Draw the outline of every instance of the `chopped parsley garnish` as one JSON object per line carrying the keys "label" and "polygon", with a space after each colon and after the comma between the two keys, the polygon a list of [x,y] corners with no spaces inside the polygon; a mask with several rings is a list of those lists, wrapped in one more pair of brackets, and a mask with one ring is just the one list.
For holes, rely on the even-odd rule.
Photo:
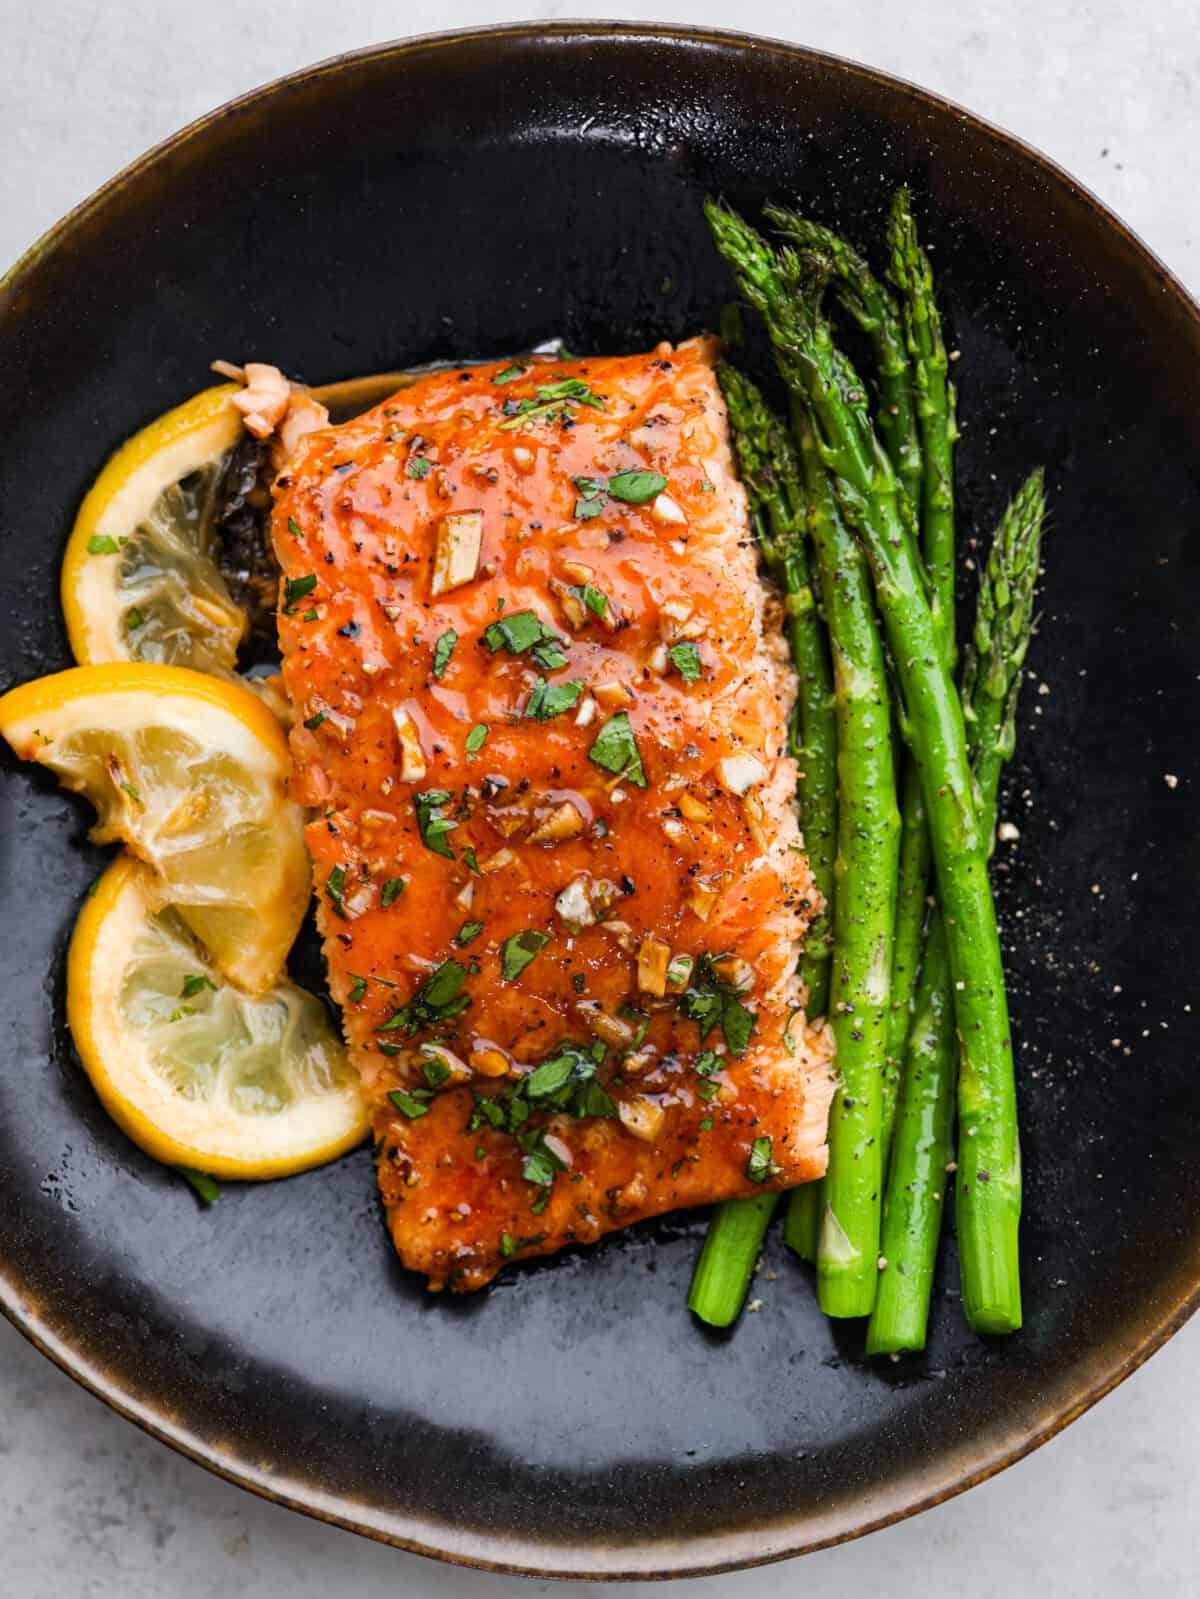
{"label": "chopped parsley garnish", "polygon": [[458,635],[454,629],[448,629],[440,635],[435,644],[433,655],[432,674],[435,679],[441,679],[449,663],[458,640]]}
{"label": "chopped parsley garnish", "polygon": [[327,713],[323,711],[319,711],[312,716],[306,719],[303,724],[306,729],[315,730],[321,726],[327,719]]}
{"label": "chopped parsley garnish", "polygon": [[522,1168],[522,1177],[533,1185],[546,1189],[552,1186],[557,1175],[566,1169],[566,1163],[547,1145],[545,1131],[539,1128],[535,1133],[519,1137],[518,1142],[522,1144],[525,1156]]}
{"label": "chopped parsley garnish", "polygon": [[470,1004],[469,996],[461,992],[466,975],[465,969],[455,960],[449,959],[439,966],[426,984],[404,1005],[399,1008],[377,1031],[383,1033],[400,1030],[411,1036],[424,1026],[449,1019],[465,1010]]}
{"label": "chopped parsley garnish", "polygon": [[718,1094],[720,1085],[712,1080],[722,1068],[722,1061],[715,1051],[705,1049],[696,1060],[695,1067],[697,1074],[702,1080],[697,1089],[698,1097],[707,1102]]}
{"label": "chopped parsley garnish", "polygon": [[326,885],[327,895],[337,915],[344,918],[345,912],[343,899],[346,875],[346,869],[340,865],[336,865],[328,874]]}
{"label": "chopped parsley garnish", "polygon": [[388,1097],[394,1107],[410,1120],[417,1119],[427,1114],[430,1108],[427,1102],[428,1091],[418,1089],[411,1092],[400,1089],[389,1091]]}
{"label": "chopped parsley garnish", "polygon": [[604,399],[594,394],[587,383],[578,377],[570,377],[537,388],[534,399],[523,399],[514,404],[511,400],[505,402],[506,421],[500,424],[500,429],[507,431],[543,416],[550,420],[556,415],[567,416],[571,407],[582,405],[601,410],[608,409]]}
{"label": "chopped parsley garnish", "polygon": [[777,1175],[781,1169],[772,1159],[772,1137],[763,1135],[753,1141],[745,1169],[747,1179],[756,1183],[762,1183]]}
{"label": "chopped parsley garnish", "polygon": [[190,999],[206,989],[216,992],[216,986],[206,974],[188,974],[184,979],[181,991],[181,998]]}
{"label": "chopped parsley garnish", "polygon": [[304,535],[302,530],[294,517],[289,516],[287,520],[288,531],[297,539],[303,539]]}
{"label": "chopped parsley garnish", "polygon": [[127,632],[132,632],[138,630],[144,625],[145,619],[141,610],[134,606],[125,613],[124,621]]}
{"label": "chopped parsley garnish", "polygon": [[468,761],[472,760],[485,743],[489,734],[489,727],[485,724],[480,723],[473,726],[468,733],[465,743]]}
{"label": "chopped parsley garnish", "polygon": [[174,1169],[191,1187],[199,1200],[207,1208],[220,1198],[220,1189],[216,1180],[209,1174],[189,1166],[177,1165]]}
{"label": "chopped parsley garnish", "polygon": [[405,880],[400,877],[394,877],[386,880],[381,893],[381,904],[382,908],[388,908],[399,898],[405,887]]}
{"label": "chopped parsley garnish", "polygon": [[736,989],[718,979],[710,956],[705,955],[698,961],[688,987],[679,1001],[681,1012],[699,1024],[702,1043],[715,1027],[720,1025],[727,1046],[733,1055],[745,1053],[757,1022],[757,1015],[743,1003]]}
{"label": "chopped parsley garnish", "polygon": [[[613,1101],[596,1079],[606,1053],[604,1045],[598,1041],[584,1047],[566,1039],[530,1072],[500,1094],[489,1096],[473,1092],[474,1107],[466,1127],[470,1133],[485,1127],[514,1136],[525,1155],[543,1149],[544,1129],[525,1126],[534,1113],[566,1113],[578,1119],[591,1118],[615,1119],[617,1112]],[[557,1167],[549,1150],[544,1152],[552,1157],[548,1163],[535,1160],[533,1168],[549,1185]],[[525,1173],[528,1179],[540,1185],[541,1179]]]}
{"label": "chopped parsley garnish", "polygon": [[499,1253],[502,1259],[510,1259],[516,1254],[516,1246],[511,1236],[507,1231],[503,1231],[500,1236],[499,1243]]}
{"label": "chopped parsley garnish", "polygon": [[685,641],[671,646],[668,651],[669,658],[686,682],[696,682],[702,675],[702,667],[698,649],[694,643]]}
{"label": "chopped parsley garnish", "polygon": [[647,778],[627,712],[621,711],[612,716],[601,729],[589,751],[589,759],[604,769],[630,781],[641,788],[647,788]]}
{"label": "chopped parsley garnish", "polygon": [[511,614],[488,626],[483,635],[483,643],[494,654],[503,648],[514,656],[530,651],[534,660],[545,670],[555,670],[567,664],[563,640],[546,627],[531,609]]}
{"label": "chopped parsley garnish", "polygon": [[428,475],[432,468],[432,463],[427,459],[419,455],[415,455],[408,460],[405,469],[406,477],[415,480],[422,480]]}
{"label": "chopped parsley garnish", "polygon": [[538,677],[523,713],[525,717],[541,721],[547,721],[572,709],[578,700],[584,688],[583,680],[571,680],[565,683],[551,684],[544,678]]}
{"label": "chopped parsley garnish", "polygon": [[89,539],[87,547],[89,554],[95,555],[102,554],[112,554],[119,553],[119,545],[116,539],[107,535],[92,535]]}
{"label": "chopped parsley garnish", "polygon": [[712,1115],[710,1115],[702,1119],[699,1125],[699,1130],[707,1132],[712,1130],[714,1124]]}
{"label": "chopped parsley garnish", "polygon": [[302,616],[302,622],[309,623],[318,620],[319,614],[317,608],[311,609]]}
{"label": "chopped parsley garnish", "polygon": [[139,806],[143,804],[142,798],[137,788],[131,783],[127,781],[122,781],[119,785],[120,789],[128,795]]}
{"label": "chopped parsley garnish", "polygon": [[630,470],[618,474],[609,480],[608,489],[610,496],[626,503],[641,504],[653,499],[667,487],[667,479],[660,474],[644,470]]}
{"label": "chopped parsley garnish", "polygon": [[607,497],[607,485],[605,480],[585,477],[576,477],[572,480],[579,494],[574,507],[573,516],[579,520],[588,520],[603,513]]}
{"label": "chopped parsley garnish", "polygon": [[168,1024],[174,1024],[181,1020],[195,1015],[194,1007],[187,1005],[181,1005],[175,1007],[168,1018]]}
{"label": "chopped parsley garnish", "polygon": [[347,996],[347,1002],[353,1004],[360,1003],[365,996],[367,988],[367,980],[363,977],[354,975],[354,980]]}
{"label": "chopped parsley garnish", "polygon": [[470,872],[474,875],[480,875],[476,852],[473,847],[468,847],[463,850],[462,860]]}
{"label": "chopped parsley garnish", "polygon": [[317,578],[315,574],[308,574],[298,578],[289,578],[285,580],[284,591],[284,614],[291,615],[295,610],[297,601],[313,592],[317,584]]}
{"label": "chopped parsley garnish", "polygon": [[526,364],[514,363],[495,375],[490,379],[494,385],[505,385],[521,378],[528,369]]}
{"label": "chopped parsley garnish", "polygon": [[529,929],[512,935],[503,942],[501,956],[501,970],[505,980],[514,981],[550,941],[550,935],[534,929]]}
{"label": "chopped parsley garnish", "polygon": [[572,975],[572,986],[575,992],[582,993],[584,989],[586,980],[584,973],[580,972]]}
{"label": "chopped parsley garnish", "polygon": [[457,827],[456,822],[441,815],[441,808],[452,799],[450,792],[441,790],[429,790],[414,794],[414,803],[421,838],[426,847],[434,853],[449,859],[455,859],[454,852],[445,836]]}
{"label": "chopped parsley garnish", "polygon": [[468,921],[463,923],[453,941],[462,948],[468,945],[483,931],[484,924],[479,921]]}

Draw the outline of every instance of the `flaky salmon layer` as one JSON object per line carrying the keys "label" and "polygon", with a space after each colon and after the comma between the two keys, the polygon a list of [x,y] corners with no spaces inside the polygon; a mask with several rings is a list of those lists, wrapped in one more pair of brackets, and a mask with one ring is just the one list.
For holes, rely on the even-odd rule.
{"label": "flaky salmon layer", "polygon": [[710,341],[630,357],[501,363],[430,374],[356,421],[307,436],[277,482],[272,535],[284,575],[279,622],[299,799],[315,808],[308,834],[332,991],[373,1109],[380,1185],[397,1251],[435,1287],[479,1288],[508,1260],[547,1253],[663,1211],[811,1180],[823,1173],[831,1077],[825,1033],[805,1026],[794,977],[799,940],[818,907],[796,823],[786,731],[794,691],[755,562],[742,489],[733,476]]}

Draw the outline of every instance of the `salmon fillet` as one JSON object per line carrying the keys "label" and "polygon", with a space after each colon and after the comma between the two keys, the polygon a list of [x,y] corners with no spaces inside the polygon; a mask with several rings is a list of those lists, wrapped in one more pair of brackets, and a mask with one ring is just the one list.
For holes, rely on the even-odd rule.
{"label": "salmon fillet", "polygon": [[742,489],[733,474],[711,340],[629,357],[492,364],[428,374],[358,420],[308,434],[278,478],[271,530],[284,578],[279,617],[298,799],[316,810],[308,831],[330,985],[373,1112],[380,1187],[397,1252],[435,1288],[478,1289],[510,1260],[548,1253],[665,1211],[808,1181],[823,1174],[832,1079],[825,1033],[805,1025],[795,973],[798,944],[818,905],[794,814],[795,764],[784,752],[794,686],[755,559]]}

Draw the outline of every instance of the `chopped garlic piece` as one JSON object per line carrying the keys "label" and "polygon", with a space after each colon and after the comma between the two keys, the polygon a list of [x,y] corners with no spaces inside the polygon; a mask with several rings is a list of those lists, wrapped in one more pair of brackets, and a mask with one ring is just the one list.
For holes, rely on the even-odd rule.
{"label": "chopped garlic piece", "polygon": [[581,875],[573,880],[555,899],[555,910],[561,918],[577,927],[593,926],[597,919],[589,896],[587,879]]}
{"label": "chopped garlic piece", "polygon": [[708,822],[711,818],[711,808],[690,794],[686,793],[679,797],[679,808],[687,820],[697,823]]}
{"label": "chopped garlic piece", "polygon": [[428,769],[416,724],[405,708],[398,706],[393,709],[393,720],[398,737],[401,752],[400,775],[402,781],[409,783],[421,781],[426,777]]}
{"label": "chopped garlic piece", "polygon": [[585,696],[579,706],[574,719],[575,725],[581,727],[589,726],[594,721],[597,711],[597,702],[590,696]]}
{"label": "chopped garlic piece", "polygon": [[742,993],[753,987],[754,979],[753,967],[747,960],[734,956],[726,956],[714,962],[714,970],[721,981]]}
{"label": "chopped garlic piece", "polygon": [[716,889],[702,883],[694,883],[688,898],[689,907],[700,919],[707,920],[718,898],[718,893]]}
{"label": "chopped garlic piece", "polygon": [[479,510],[448,514],[440,519],[437,529],[431,590],[434,597],[473,580],[478,570],[483,528],[483,512]]}
{"label": "chopped garlic piece", "polygon": [[574,559],[562,561],[562,570],[565,576],[569,578],[574,584],[588,584],[595,575],[595,570],[592,566]]}
{"label": "chopped garlic piece", "polygon": [[681,524],[686,522],[686,516],[675,500],[664,492],[658,495],[653,502],[651,508],[653,516],[662,523]]}
{"label": "chopped garlic piece", "polygon": [[636,1029],[629,1021],[604,1011],[596,1001],[581,1001],[575,1007],[576,1013],[592,1033],[603,1042],[613,1047],[626,1049],[631,1046],[636,1035]]}
{"label": "chopped garlic piece", "polygon": [[665,1113],[660,1103],[646,1096],[640,1095],[631,1100],[620,1100],[617,1107],[620,1120],[625,1129],[638,1139],[652,1144],[660,1137],[665,1121]]}
{"label": "chopped garlic piece", "polygon": [[508,1075],[512,1069],[512,1062],[505,1052],[493,1044],[478,1041],[472,1048],[470,1054],[470,1067],[476,1074],[493,1078]]}
{"label": "chopped garlic piece", "polygon": [[592,692],[596,700],[606,709],[617,709],[633,704],[635,696],[625,684],[617,681],[611,681],[594,686]]}
{"label": "chopped garlic piece", "polygon": [[671,956],[670,945],[653,935],[647,935],[642,941],[638,951],[637,964],[637,978],[639,990],[661,998],[665,995],[667,971]]}
{"label": "chopped garlic piece", "polygon": [[577,836],[583,831],[584,823],[583,817],[572,802],[564,801],[553,809],[539,821],[537,828],[530,836],[530,843],[557,843]]}
{"label": "chopped garlic piece", "polygon": [[480,873],[485,874],[490,874],[501,870],[515,863],[516,857],[513,851],[507,847],[503,847],[486,859],[478,862]]}
{"label": "chopped garlic piece", "polygon": [[745,753],[721,758],[716,768],[719,781],[728,792],[742,797],[752,787],[763,782],[769,774],[766,766],[754,756]]}
{"label": "chopped garlic piece", "polygon": [[633,930],[627,922],[617,919],[604,922],[604,930],[612,936],[626,953],[633,953],[635,946]]}

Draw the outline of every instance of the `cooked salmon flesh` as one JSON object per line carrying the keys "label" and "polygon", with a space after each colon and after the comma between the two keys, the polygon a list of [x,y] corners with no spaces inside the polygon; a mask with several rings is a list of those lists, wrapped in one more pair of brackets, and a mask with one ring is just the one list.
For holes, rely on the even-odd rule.
{"label": "cooked salmon flesh", "polygon": [[778,629],[778,602],[759,576],[708,339],[628,357],[566,360],[542,357],[430,373],[357,420],[304,436],[277,481],[271,533],[283,574],[278,624],[292,709],[296,798],[314,810],[308,833],[330,983],[373,1111],[380,1187],[398,1254],[434,1288],[477,1289],[509,1262],[551,1252],[660,1213],[820,1177],[832,1080],[826,1034],[805,1024],[795,973],[800,938],[818,906],[795,816],[796,765],[785,751],[794,688]]}

